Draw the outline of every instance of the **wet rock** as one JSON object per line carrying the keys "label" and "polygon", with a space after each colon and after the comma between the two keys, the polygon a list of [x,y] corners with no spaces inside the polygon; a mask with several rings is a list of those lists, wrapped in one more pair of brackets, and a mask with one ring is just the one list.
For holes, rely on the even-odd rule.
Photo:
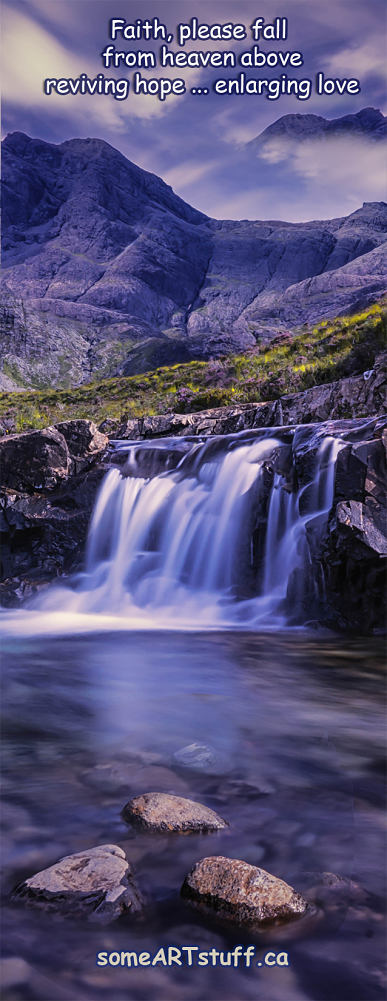
{"label": "wet rock", "polygon": [[11,435],[0,440],[0,455],[1,483],[9,488],[22,491],[38,491],[51,490],[58,486],[68,477],[71,467],[70,454],[64,436],[54,427],[49,427],[42,431],[31,431],[19,434]]}
{"label": "wet rock", "polygon": [[337,524],[345,526],[350,530],[354,537],[370,550],[378,555],[383,556],[387,556],[387,537],[385,533],[379,529],[374,520],[370,516],[366,506],[358,501],[348,501],[337,504],[336,513]]}
{"label": "wet rock", "polygon": [[262,926],[293,919],[304,914],[308,906],[306,901],[291,887],[283,881],[262,869],[240,860],[222,857],[209,857],[201,860],[195,865],[184,881],[181,892],[183,897],[200,909],[219,918],[229,920],[243,926]]}
{"label": "wet rock", "polygon": [[39,431],[13,435],[0,440],[0,461],[3,487],[0,494],[1,565],[3,581],[0,598],[3,605],[12,607],[33,594],[47,581],[61,574],[78,568],[82,555],[90,516],[97,488],[105,470],[101,460],[108,442],[91,421],[75,420]]}
{"label": "wet rock", "polygon": [[88,420],[79,419],[61,422],[55,425],[56,429],[62,434],[66,441],[73,463],[73,471],[77,473],[87,468],[103,455],[108,445],[108,437],[99,431],[94,423]]}
{"label": "wet rock", "polygon": [[206,806],[188,799],[163,793],[151,792],[135,798],[126,804],[123,813],[125,818],[131,822],[150,831],[161,832],[191,833],[198,832],[206,833],[210,831],[222,830],[228,827],[228,823]]}
{"label": "wet rock", "polygon": [[142,907],[142,899],[134,882],[130,867],[123,850],[115,845],[103,845],[62,858],[58,862],[24,881],[14,891],[13,898],[22,900],[28,904],[69,917],[82,918],[101,923],[109,923],[128,910],[132,914],[138,914]]}
{"label": "wet rock", "polygon": [[194,743],[185,746],[174,753],[173,756],[174,760],[182,767],[195,771],[205,772],[209,774],[223,774],[227,769],[226,763],[216,750],[207,745],[194,742]]}
{"label": "wet rock", "polygon": [[328,608],[327,619],[331,614],[333,623],[345,628],[356,623],[357,632],[366,633],[385,628],[385,575],[387,551],[387,518],[386,495],[387,472],[385,446],[385,434],[382,427],[377,426],[374,430],[380,436],[356,442],[349,448],[343,449],[344,455],[338,458],[335,492],[335,502],[322,550],[321,562]]}

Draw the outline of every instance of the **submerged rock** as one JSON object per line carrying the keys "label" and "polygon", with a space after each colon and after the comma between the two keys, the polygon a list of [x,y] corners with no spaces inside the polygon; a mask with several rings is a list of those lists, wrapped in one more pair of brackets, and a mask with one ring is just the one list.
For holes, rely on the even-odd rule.
{"label": "submerged rock", "polygon": [[174,752],[173,757],[177,764],[182,767],[195,771],[205,772],[209,774],[223,774],[227,769],[227,764],[222,758],[219,753],[208,745],[193,742]]}
{"label": "submerged rock", "polygon": [[287,921],[304,914],[308,905],[301,895],[285,882],[262,869],[251,865],[243,861],[219,856],[205,858],[197,862],[184,881],[181,892],[183,897],[187,899],[195,906],[222,919],[230,920],[240,925],[253,926],[262,926],[281,921]]}
{"label": "submerged rock", "polygon": [[29,878],[19,885],[14,892],[13,899],[23,899],[26,903],[66,916],[82,918],[101,923],[108,923],[118,918],[123,912],[128,911],[132,914],[138,914],[142,908],[142,899],[133,879],[132,873],[124,852],[121,848],[115,845],[102,845],[97,847],[65,857],[53,865]]}
{"label": "submerged rock", "polygon": [[155,792],[151,792],[132,799],[124,808],[124,817],[133,823],[154,832],[164,832],[189,833],[200,832],[204,833],[227,828],[228,824],[212,810],[202,804],[177,796]]}

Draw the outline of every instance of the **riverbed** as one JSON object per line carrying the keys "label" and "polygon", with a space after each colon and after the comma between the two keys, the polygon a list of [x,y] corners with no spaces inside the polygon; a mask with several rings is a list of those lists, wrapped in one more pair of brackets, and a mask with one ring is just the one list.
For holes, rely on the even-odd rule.
{"label": "riverbed", "polygon": [[[8,636],[3,643],[3,890],[4,953],[20,962],[6,967],[14,984],[3,992],[3,1001],[50,1001],[63,998],[72,1001],[149,1001],[248,1001],[371,1001],[385,996],[381,980],[383,875],[383,782],[384,722],[381,639],[357,640],[303,630],[256,633],[232,632],[190,633],[156,631],[91,633],[77,636]],[[125,850],[147,902],[144,920],[136,923],[128,915],[107,928],[46,917],[45,913],[9,903],[9,893],[17,883],[65,855],[103,843],[116,843]],[[311,917],[271,933],[256,936],[209,921],[179,898],[183,878],[195,861],[207,855],[225,855],[246,860],[281,877],[314,902]],[[255,944],[259,957],[267,948],[289,952],[289,967],[277,968],[116,968],[96,966],[96,953],[105,950],[156,951],[167,944],[229,949],[238,944]],[[228,830],[205,836],[151,835],[132,830],[120,813],[132,795],[155,790],[191,797],[213,808],[231,824]],[[330,892],[322,873],[334,874]]]}

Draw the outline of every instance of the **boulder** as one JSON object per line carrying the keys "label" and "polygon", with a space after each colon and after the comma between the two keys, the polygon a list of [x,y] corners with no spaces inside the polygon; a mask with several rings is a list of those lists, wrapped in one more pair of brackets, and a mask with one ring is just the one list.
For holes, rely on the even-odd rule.
{"label": "boulder", "polygon": [[137,797],[128,802],[123,811],[124,817],[132,823],[153,832],[202,833],[224,829],[228,827],[228,823],[206,806],[188,799],[168,794],[156,792],[151,792]]}
{"label": "boulder", "polygon": [[211,915],[234,922],[240,926],[259,927],[293,919],[304,914],[308,905],[301,895],[285,882],[262,869],[240,860],[223,857],[208,857],[197,862],[185,879],[181,890],[182,896],[198,908]]}
{"label": "boulder", "polygon": [[69,476],[71,468],[71,460],[69,450],[64,436],[54,427],[49,427],[42,431],[32,431],[11,435],[0,440],[0,454],[1,484],[10,488],[23,491],[42,491],[55,489]]}
{"label": "boulder", "polygon": [[115,845],[102,845],[63,858],[53,865],[22,882],[14,891],[13,898],[34,906],[69,917],[79,918],[104,924],[113,921],[129,910],[132,915],[141,913],[142,899],[134,881],[130,866],[122,849]]}
{"label": "boulder", "polygon": [[[358,501],[339,502],[336,508],[336,527],[343,526],[348,529],[351,534],[352,545],[357,541],[378,556],[387,556],[387,522],[385,521],[385,531],[383,532],[376,523],[376,518],[371,516],[370,508]],[[382,512],[380,512],[380,520],[382,516]]]}
{"label": "boulder", "polygon": [[[2,488],[0,493],[1,575],[10,582],[2,589],[1,604],[16,604],[28,592],[33,593],[42,582],[77,568],[82,557],[88,526],[97,488],[104,472],[102,460],[108,441],[107,437],[99,432],[92,422],[85,420],[73,420],[43,430],[12,435],[0,440],[0,456]],[[12,584],[11,578],[18,580],[16,588]]]}
{"label": "boulder", "polygon": [[92,421],[80,419],[61,422],[55,425],[56,429],[62,434],[65,439],[72,459],[74,464],[74,471],[78,472],[86,468],[98,458],[100,458],[106,450],[108,442],[107,436],[99,431],[96,425]]}

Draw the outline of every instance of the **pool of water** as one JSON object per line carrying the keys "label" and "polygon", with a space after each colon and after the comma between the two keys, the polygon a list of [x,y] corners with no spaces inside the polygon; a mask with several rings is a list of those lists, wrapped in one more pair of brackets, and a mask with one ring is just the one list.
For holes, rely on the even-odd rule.
{"label": "pool of water", "polygon": [[[382,643],[300,632],[264,633],[181,633],[153,631],[54,637],[8,637],[3,644],[3,714],[3,955],[15,962],[5,967],[10,985],[3,990],[3,1000],[138,1001],[311,1001],[369,1001],[385,997],[382,980],[383,831],[383,719]],[[125,850],[147,901],[144,920],[136,923],[127,915],[107,928],[57,919],[9,902],[9,892],[22,879],[51,864],[64,855],[105,843],[116,843]],[[287,881],[316,903],[312,918],[258,937],[206,919],[179,898],[183,877],[198,858],[217,854],[235,857],[263,867]],[[118,950],[155,951],[163,945],[190,945],[227,950],[237,944],[255,943],[260,954],[267,947],[289,951],[288,968],[97,968],[96,952]],[[205,836],[150,835],[133,830],[121,817],[122,808],[131,796],[156,789],[194,798],[213,808],[230,822],[229,830]],[[325,871],[345,879],[329,892],[318,890]]]}

